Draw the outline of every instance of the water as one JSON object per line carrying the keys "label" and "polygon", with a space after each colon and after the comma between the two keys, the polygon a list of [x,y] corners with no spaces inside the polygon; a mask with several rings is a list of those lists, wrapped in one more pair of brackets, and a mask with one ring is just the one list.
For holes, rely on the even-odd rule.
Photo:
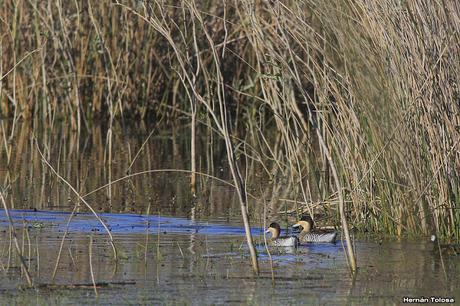
{"label": "water", "polygon": [[[106,128],[96,125],[78,135],[59,126],[47,130],[36,128],[33,135],[27,124],[17,124],[11,142],[0,147],[0,174],[3,179],[2,187],[12,214],[18,240],[36,287],[27,289],[10,237],[9,228],[4,211],[0,209],[0,305],[72,305],[77,304],[144,305],[241,305],[331,304],[372,305],[401,304],[404,297],[427,297],[436,296],[460,298],[460,256],[441,257],[435,253],[429,239],[407,240],[358,238],[355,242],[359,271],[351,278],[341,242],[330,244],[305,245],[295,249],[270,249],[270,255],[263,244],[263,216],[266,209],[266,225],[275,220],[285,227],[295,221],[293,217],[286,218],[280,213],[293,208],[294,203],[275,199],[293,197],[280,189],[274,189],[257,167],[249,162],[244,166],[251,175],[248,190],[260,199],[274,197],[267,204],[250,197],[252,232],[256,240],[261,273],[257,276],[252,272],[242,224],[238,199],[232,187],[215,179],[199,176],[197,197],[190,195],[189,178],[186,173],[152,172],[124,179],[96,192],[92,191],[126,175],[147,170],[170,169],[189,169],[189,142],[187,128],[157,133],[143,146],[151,130],[143,125],[133,128],[114,126],[113,133],[112,164],[107,162]],[[225,150],[222,144],[203,137],[198,140],[199,170],[231,183],[231,176],[225,164]],[[31,135],[36,136],[40,147],[53,167],[80,192],[105,222],[113,235],[118,254],[118,261],[114,260],[113,251],[104,228],[74,194],[43,164]],[[52,276],[65,230],[69,232],[64,243],[55,281]],[[98,296],[92,287],[90,253]],[[75,205],[79,207],[68,228],[67,222]],[[10,127],[6,126],[6,135],[11,134]]]}
{"label": "water", "polygon": [[[193,305],[228,304],[278,305],[291,304],[318,304],[322,305],[341,304],[401,304],[404,296],[416,297],[429,296],[459,297],[459,257],[444,257],[445,274],[439,257],[435,256],[430,243],[403,241],[387,241],[380,243],[369,241],[356,241],[359,271],[354,280],[349,274],[341,243],[305,245],[296,249],[270,249],[271,260],[263,245],[258,246],[261,273],[256,277],[251,270],[242,226],[219,219],[203,222],[174,217],[121,214],[100,214],[114,235],[119,255],[118,264],[114,261],[107,235],[102,233],[103,229],[90,214],[80,213],[73,218],[63,250],[61,261],[55,282],[50,281],[60,243],[69,213],[55,212],[11,211],[21,242],[24,230],[28,228],[29,240],[25,234],[24,247],[27,261],[38,285],[38,289],[20,289],[24,284],[18,271],[17,261],[13,260],[9,271],[5,272],[0,282],[0,290],[3,304],[18,303],[61,304],[94,303],[96,298],[92,286],[88,252],[92,235],[92,262],[96,281],[99,285],[97,301],[102,304],[189,304]],[[2,267],[7,265],[9,240],[6,220],[3,211],[0,216]],[[256,227],[252,230],[258,243],[262,243],[262,229]]]}

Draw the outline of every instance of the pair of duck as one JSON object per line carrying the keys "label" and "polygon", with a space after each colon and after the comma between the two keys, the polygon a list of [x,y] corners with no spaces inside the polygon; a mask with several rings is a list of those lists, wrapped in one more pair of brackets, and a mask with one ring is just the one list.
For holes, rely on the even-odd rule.
{"label": "pair of duck", "polygon": [[271,223],[266,232],[272,234],[270,245],[274,246],[289,247],[295,247],[302,243],[334,243],[336,239],[337,233],[336,231],[325,231],[313,230],[314,222],[310,216],[304,216],[292,227],[296,228],[301,227],[302,229],[298,236],[280,237],[280,228],[279,224],[275,222]]}

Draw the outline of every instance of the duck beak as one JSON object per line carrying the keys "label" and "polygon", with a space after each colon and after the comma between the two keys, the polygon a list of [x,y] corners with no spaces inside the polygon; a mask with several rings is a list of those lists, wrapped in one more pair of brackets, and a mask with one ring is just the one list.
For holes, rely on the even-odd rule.
{"label": "duck beak", "polygon": [[270,231],[271,230],[267,229],[266,228],[265,233],[270,233]]}
{"label": "duck beak", "polygon": [[301,225],[298,223],[297,223],[292,226],[293,230],[293,232],[297,233],[301,231],[301,227],[300,229]]}

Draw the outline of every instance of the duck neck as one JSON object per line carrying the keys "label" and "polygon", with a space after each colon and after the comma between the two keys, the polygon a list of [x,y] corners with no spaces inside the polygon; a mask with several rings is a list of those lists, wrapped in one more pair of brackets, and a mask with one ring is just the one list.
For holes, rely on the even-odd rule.
{"label": "duck neck", "polygon": [[304,236],[312,230],[312,224],[310,222],[306,221],[301,221],[299,222],[301,227],[302,227],[302,230],[300,234],[302,236]]}
{"label": "duck neck", "polygon": [[269,230],[271,234],[271,239],[274,240],[278,238],[280,234],[279,230],[278,230],[274,228],[270,228]]}

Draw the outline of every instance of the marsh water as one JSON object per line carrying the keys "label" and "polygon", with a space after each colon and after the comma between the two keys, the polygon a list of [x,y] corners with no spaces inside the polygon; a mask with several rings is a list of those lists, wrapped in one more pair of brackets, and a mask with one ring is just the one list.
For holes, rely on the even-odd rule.
{"label": "marsh water", "polygon": [[[17,237],[35,284],[34,289],[27,288],[12,242],[10,229],[4,209],[0,211],[0,305],[106,304],[149,305],[168,304],[192,305],[229,304],[269,305],[312,304],[324,305],[339,304],[403,304],[403,297],[451,297],[460,300],[460,256],[440,256],[433,251],[434,245],[426,239],[398,239],[375,235],[371,237],[354,235],[359,271],[354,277],[350,275],[342,243],[303,245],[296,249],[265,249],[263,233],[265,209],[268,220],[280,221],[285,230],[294,220],[294,216],[282,216],[283,205],[251,210],[252,232],[256,240],[261,273],[257,276],[252,272],[236,195],[232,187],[218,180],[200,177],[197,197],[190,193],[188,174],[168,170],[189,168],[187,133],[182,130],[155,133],[155,137],[148,137],[152,128],[142,126],[134,128],[118,127],[112,142],[111,162],[108,167],[107,135],[103,127],[94,127],[86,134],[76,135],[62,127],[32,135],[29,127],[22,124],[15,127],[15,141],[2,148],[0,170]],[[225,150],[208,139],[202,139],[197,147],[206,148],[213,147],[212,154],[203,148],[198,162],[201,171],[231,182],[225,163]],[[78,190],[98,213],[114,237],[118,260],[116,260],[105,229],[63,182],[57,179],[39,155],[38,148],[56,170]],[[159,169],[169,169],[131,176],[96,192],[92,190],[130,174]],[[255,184],[268,185],[262,178],[248,188],[257,192]],[[54,280],[52,276],[60,250],[60,260]],[[61,250],[63,233],[67,234]],[[76,214],[71,213],[77,204]]]}

